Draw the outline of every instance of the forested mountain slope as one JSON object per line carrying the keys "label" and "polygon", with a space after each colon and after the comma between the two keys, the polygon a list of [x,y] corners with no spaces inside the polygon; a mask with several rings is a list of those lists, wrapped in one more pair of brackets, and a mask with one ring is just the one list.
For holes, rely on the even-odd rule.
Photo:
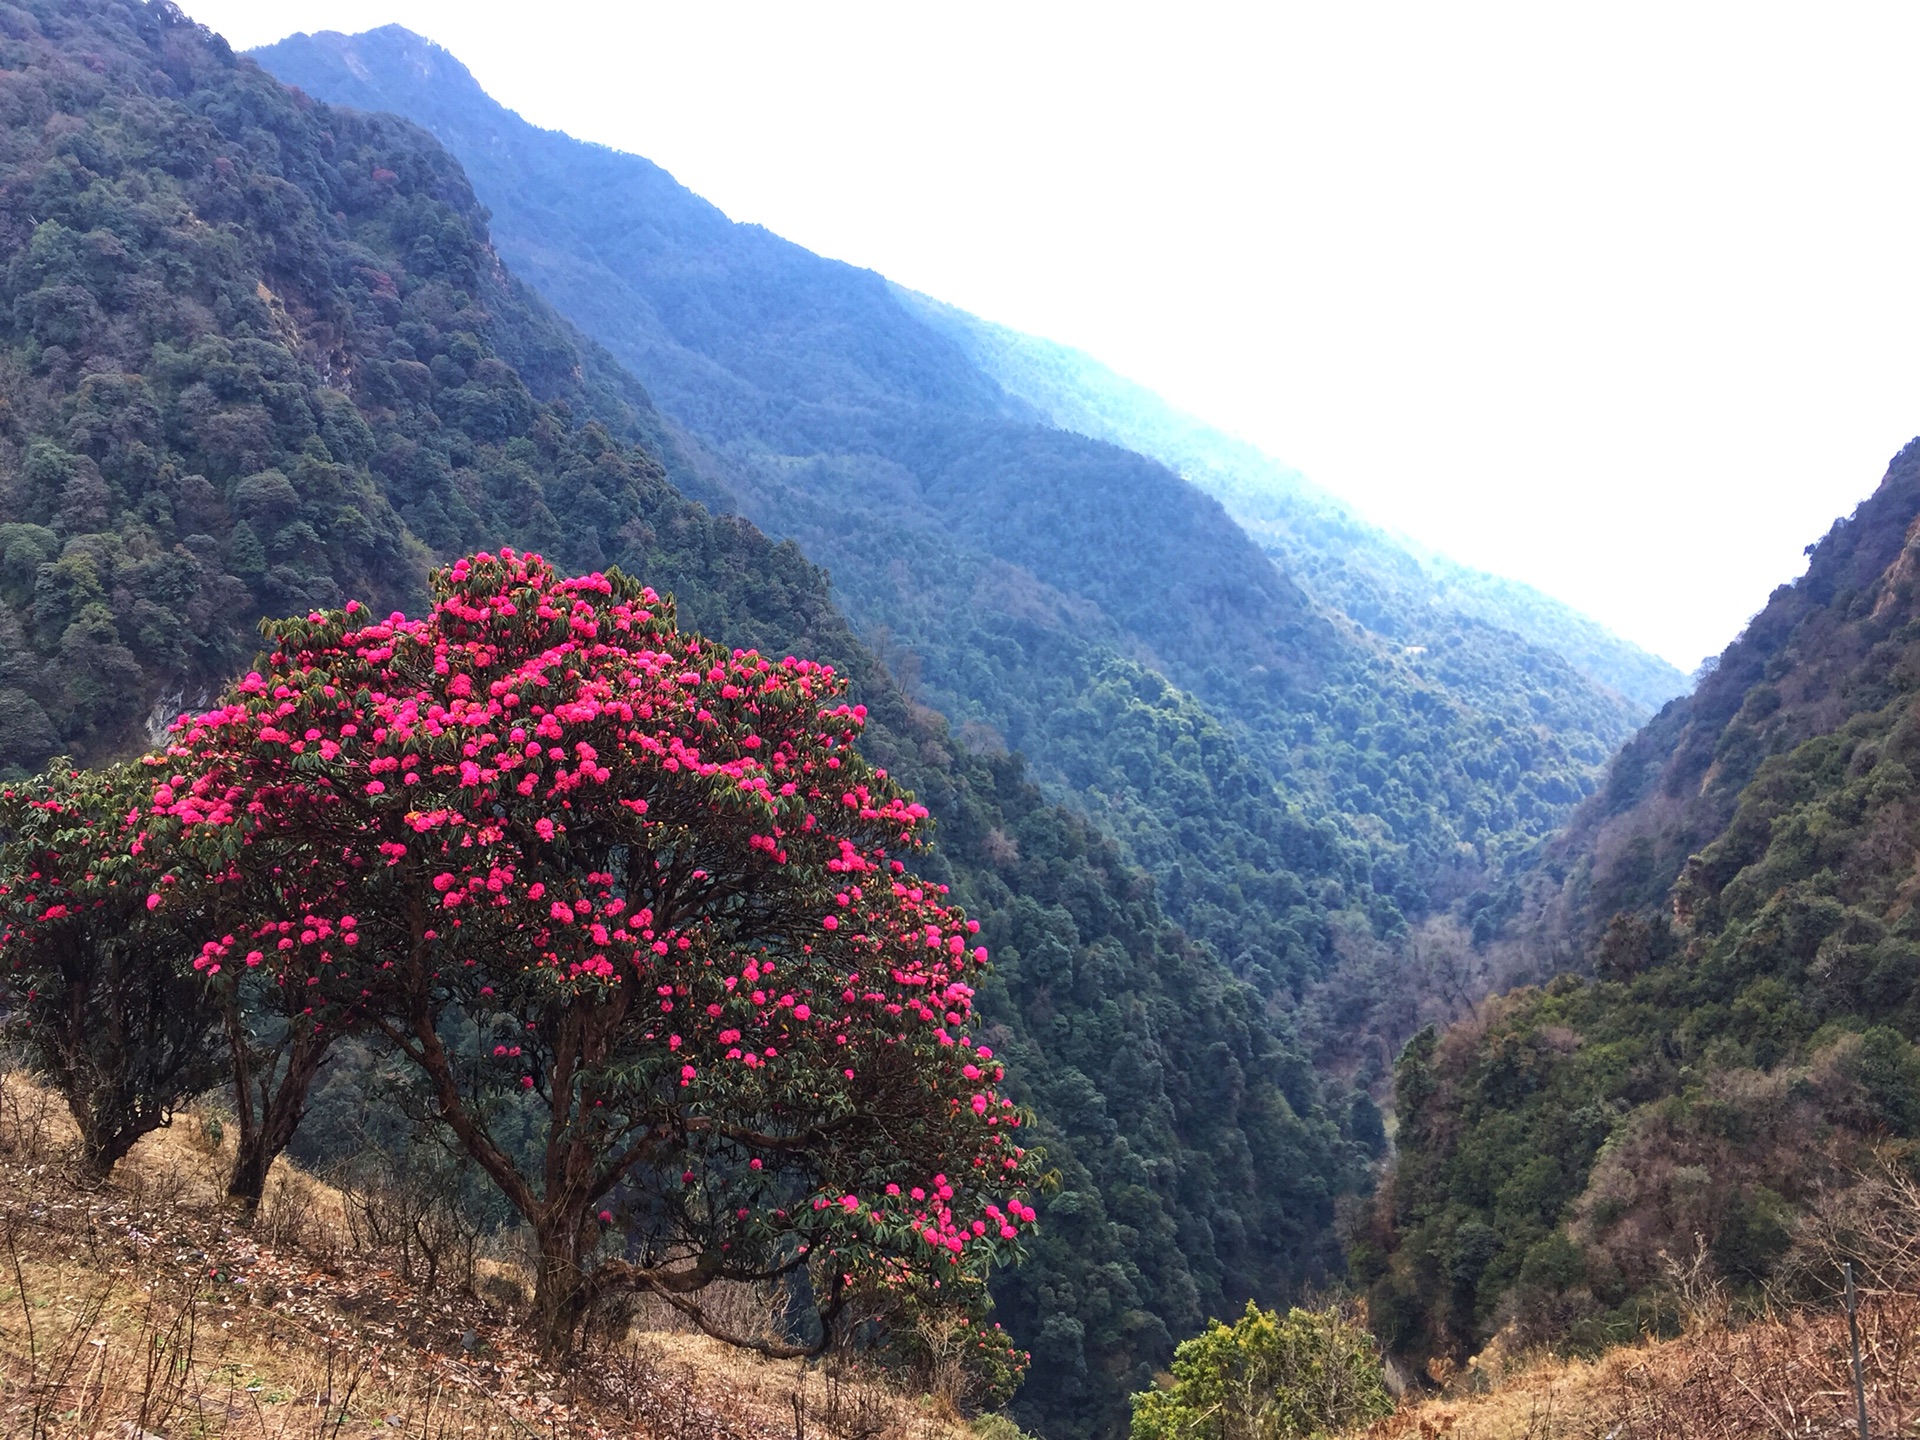
{"label": "forested mountain slope", "polygon": [[847,613],[924,699],[982,745],[1026,753],[1041,781],[1101,819],[1155,872],[1172,915],[1262,985],[1298,989],[1333,964],[1341,930],[1394,937],[1404,917],[1481,889],[1560,821],[1631,726],[1634,711],[1551,655],[1506,639],[1507,671],[1478,663],[1492,630],[1448,635],[1418,657],[1316,604],[1217,504],[1154,460],[1055,426],[994,380],[875,274],[821,259],[756,227],[735,224],[647,161],[536,129],[491,101],[452,56],[392,26],[363,36],[297,36],[259,53],[281,77],[333,102],[398,111],[428,127],[462,159],[492,217],[501,254],[643,379],[668,416],[722,458],[731,504],[828,567]]}
{"label": "forested mountain slope", "polygon": [[456,161],[407,121],[328,109],[292,92],[166,5],[126,0],[24,0],[0,10],[0,767],[31,767],[62,748],[96,761],[144,747],[151,724],[215,691],[255,650],[257,617],[360,597],[385,605],[418,605],[426,566],[451,552],[512,542],[574,567],[617,565],[678,596],[682,620],[738,644],[823,657],[851,672],[873,716],[865,744],[935,810],[942,848],[928,860],[979,918],[1000,967],[980,999],[1060,1177],[1029,1264],[999,1279],[1004,1318],[1039,1362],[1019,1413],[1052,1436],[1116,1434],[1126,1396],[1169,1358],[1172,1340],[1254,1295],[1273,1300],[1328,1269],[1334,1198],[1353,1183],[1366,1150],[1329,1119],[1307,1066],[1252,992],[1160,915],[1150,883],[1086,820],[1047,804],[1012,757],[977,757],[900,691],[835,610],[824,576],[792,546],[687,500],[668,480],[712,460],[674,442],[641,386],[518,282],[489,245],[485,217]]}
{"label": "forested mountain slope", "polygon": [[1599,794],[1581,808],[1549,852],[1551,873],[1566,876],[1565,925],[1575,935],[1590,934],[1618,911],[1659,909],[1689,856],[1723,832],[1762,761],[1888,703],[1905,683],[1907,657],[1900,636],[1910,590],[1909,529],[1920,504],[1920,457],[1911,447],[1895,458],[1878,490],[1812,548],[1805,576],[1780,588],[1704,675],[1696,691],[1666,707],[1618,755]]}
{"label": "forested mountain slope", "polygon": [[[905,302],[950,337],[1003,389],[1064,429],[1113,442],[1158,460],[1215,497],[1317,599],[1396,643],[1427,647],[1425,668],[1478,702],[1525,699],[1535,690],[1578,689],[1534,651],[1545,650],[1602,687],[1651,712],[1687,688],[1680,670],[1608,631],[1598,623],[1529,586],[1464,567],[1395,540],[1303,476],[1247,443],[1204,424],[1080,351],[985,321],[915,292],[898,291]],[[1444,666],[1438,652],[1466,647]]]}
{"label": "forested mountain slope", "polygon": [[1832,1214],[1871,1167],[1873,1144],[1907,1155],[1920,1132],[1920,886],[1920,785],[1920,441],[1897,456],[1878,491],[1820,541],[1803,578],[1779,589],[1691,696],[1671,703],[1616,759],[1606,784],[1551,849],[1513,940],[1553,982],[1490,1002],[1476,1018],[1411,1044],[1397,1071],[1400,1155],[1354,1254],[1382,1334],[1404,1352],[1462,1357],[1508,1324],[1522,1341],[1567,1341],[1589,1348],[1675,1321],[1663,1254],[1685,1261],[1704,1246],[1707,1275],[1750,1297],[1762,1284],[1828,1283],[1793,1269],[1794,1227],[1811,1208]]}

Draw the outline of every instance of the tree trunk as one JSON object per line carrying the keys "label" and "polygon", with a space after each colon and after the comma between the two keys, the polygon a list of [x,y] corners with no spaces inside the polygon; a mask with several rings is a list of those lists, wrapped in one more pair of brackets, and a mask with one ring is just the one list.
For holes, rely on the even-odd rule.
{"label": "tree trunk", "polygon": [[106,1126],[94,1122],[93,1117],[80,1115],[78,1107],[69,1107],[74,1110],[81,1134],[81,1148],[78,1162],[79,1178],[85,1187],[94,1188],[105,1183],[118,1163],[149,1130],[159,1128],[157,1123],[143,1127],[129,1126]]}
{"label": "tree trunk", "polygon": [[570,1206],[537,1217],[534,1227],[539,1256],[534,1302],[527,1324],[543,1354],[550,1359],[562,1359],[572,1351],[575,1336],[591,1298],[591,1289],[583,1261],[583,1237],[586,1230],[586,1210],[580,1206]]}
{"label": "tree trunk", "polygon": [[120,1156],[98,1136],[84,1134],[77,1166],[79,1173],[78,1177],[83,1188],[92,1189],[105,1183]]}
{"label": "tree trunk", "polygon": [[[237,1152],[226,1195],[250,1213],[258,1208],[271,1167],[297,1131],[313,1081],[330,1048],[333,1032],[298,1028],[283,1041],[283,1054],[274,1054],[258,1077],[257,1109],[252,1074],[242,1050],[246,1042],[237,1025],[230,1021],[229,1032],[234,1044],[234,1074],[238,1129]],[[272,1083],[276,1069],[279,1073],[277,1084]]]}
{"label": "tree trunk", "polygon": [[278,1152],[267,1147],[264,1130],[254,1126],[250,1133],[242,1135],[226,1191],[228,1200],[238,1202],[248,1211],[256,1210],[263,1195],[266,1177]]}

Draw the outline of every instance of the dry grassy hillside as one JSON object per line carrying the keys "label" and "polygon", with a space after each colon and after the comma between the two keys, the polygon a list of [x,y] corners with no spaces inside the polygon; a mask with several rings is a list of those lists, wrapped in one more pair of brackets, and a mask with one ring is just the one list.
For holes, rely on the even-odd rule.
{"label": "dry grassy hillside", "polygon": [[[671,1313],[624,1316],[618,1335],[603,1326],[564,1373],[544,1368],[510,1322],[524,1291],[517,1260],[414,1225],[402,1244],[379,1196],[345,1195],[282,1162],[253,1224],[220,1203],[225,1169],[218,1115],[190,1112],[142,1142],[101,1189],[77,1186],[69,1163],[72,1130],[58,1098],[12,1076],[0,1085],[0,1435],[26,1440],[107,1440],[361,1440],[373,1436],[442,1440],[583,1440],[635,1436],[704,1440],[972,1440],[972,1430],[936,1397],[898,1395],[849,1362],[768,1362],[676,1327]],[[750,1323],[752,1299],[741,1295],[736,1320]]]}
{"label": "dry grassy hillside", "polygon": [[[1810,1440],[1814,1437],[1855,1437],[1858,1433],[1845,1314],[1834,1311],[1762,1319],[1736,1328],[1709,1321],[1682,1338],[1614,1350],[1592,1362],[1541,1357],[1505,1365],[1490,1356],[1451,1381],[1440,1397],[1411,1403],[1365,1432],[1365,1440],[1661,1440]],[[1920,1433],[1920,1295],[1868,1296],[1860,1310],[1864,1381],[1871,1437],[1910,1437]]]}
{"label": "dry grassy hillside", "polygon": [[[583,1440],[635,1436],[682,1440],[986,1440],[1012,1440],[1004,1420],[971,1427],[936,1397],[900,1395],[846,1360],[809,1365],[761,1360],[678,1327],[672,1314],[639,1313],[590,1337],[577,1364],[560,1373],[542,1366],[511,1324],[524,1284],[516,1257],[417,1228],[400,1244],[377,1196],[339,1191],[283,1163],[253,1224],[219,1202],[225,1172],[217,1113],[191,1111],[141,1143],[106,1186],[88,1191],[72,1179],[70,1127],[58,1098],[13,1076],[0,1085],[0,1435],[35,1440],[369,1440],[370,1436],[449,1440]],[[1837,1308],[1787,1311],[1734,1326],[1709,1277],[1692,1290],[1678,1270],[1674,1282],[1693,1309],[1690,1332],[1678,1339],[1616,1350],[1593,1362],[1505,1355],[1498,1341],[1432,1398],[1409,1400],[1363,1440],[1716,1440],[1856,1435],[1844,1315]],[[1862,1350],[1872,1435],[1920,1435],[1920,1292],[1896,1278],[1920,1250],[1920,1227],[1886,1226],[1863,1269]],[[1886,1198],[1880,1212],[1920,1211],[1920,1192]],[[750,1323],[753,1300],[742,1294],[736,1322]]]}

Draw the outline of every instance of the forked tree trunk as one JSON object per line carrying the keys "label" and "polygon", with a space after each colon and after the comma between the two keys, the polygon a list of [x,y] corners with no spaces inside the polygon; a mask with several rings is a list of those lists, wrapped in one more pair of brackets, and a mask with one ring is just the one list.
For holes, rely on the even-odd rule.
{"label": "forked tree trunk", "polygon": [[228,1012],[228,1030],[232,1054],[238,1136],[236,1157],[227,1188],[227,1197],[250,1213],[258,1208],[273,1163],[291,1141],[303,1116],[310,1088],[329,1051],[333,1032],[313,1029],[300,1020],[271,1057],[265,1070],[257,1075],[252,1070],[253,1051],[236,1007]]}
{"label": "forked tree trunk", "polygon": [[534,1226],[538,1255],[538,1274],[528,1327],[544,1355],[551,1359],[564,1358],[573,1348],[574,1338],[586,1314],[593,1292],[585,1265],[585,1251],[592,1243],[588,1236],[588,1214],[584,1205],[573,1205],[536,1218]]}
{"label": "forked tree trunk", "polygon": [[256,1128],[250,1134],[242,1137],[230,1176],[226,1192],[228,1200],[237,1202],[250,1212],[257,1208],[263,1196],[266,1177],[278,1152],[268,1150],[263,1132]]}
{"label": "forked tree trunk", "polygon": [[157,1124],[141,1128],[101,1125],[92,1116],[82,1116],[75,1106],[75,1118],[81,1133],[81,1147],[77,1166],[82,1184],[90,1188],[104,1184],[117,1164],[150,1129],[159,1128]]}

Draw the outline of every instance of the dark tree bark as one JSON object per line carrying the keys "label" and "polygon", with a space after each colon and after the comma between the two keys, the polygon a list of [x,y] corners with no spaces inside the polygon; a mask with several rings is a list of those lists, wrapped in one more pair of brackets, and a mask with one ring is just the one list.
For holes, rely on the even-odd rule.
{"label": "dark tree bark", "polygon": [[273,1163],[292,1140],[303,1117],[311,1087],[327,1057],[336,1034],[316,1026],[306,1015],[287,1019],[277,1042],[261,1043],[252,1031],[237,987],[228,993],[225,1018],[231,1064],[237,1128],[237,1151],[227,1188],[227,1198],[252,1213],[259,1205]]}
{"label": "dark tree bark", "polygon": [[58,965],[65,986],[56,1020],[44,1019],[26,1032],[29,1063],[52,1082],[64,1098],[82,1139],[78,1166],[85,1180],[101,1184],[144,1135],[169,1125],[176,1108],[217,1081],[220,1069],[215,1010],[199,977],[181,973],[165,959],[130,951],[109,939],[80,936]]}

